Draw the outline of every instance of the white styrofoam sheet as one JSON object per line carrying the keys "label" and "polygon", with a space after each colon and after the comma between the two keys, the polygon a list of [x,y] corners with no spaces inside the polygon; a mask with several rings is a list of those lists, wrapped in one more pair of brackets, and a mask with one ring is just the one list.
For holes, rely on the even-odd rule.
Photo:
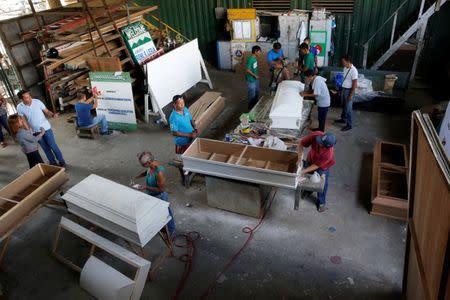
{"label": "white styrofoam sheet", "polygon": [[304,90],[304,84],[298,81],[292,80],[281,81],[278,87],[274,98],[269,116],[272,121],[271,128],[299,129],[303,106],[303,97],[299,93]]}
{"label": "white styrofoam sheet", "polygon": [[80,277],[80,286],[87,291],[97,299],[102,300],[125,300],[130,299],[135,282],[112,267],[108,265],[94,256],[91,256],[84,265]]}
{"label": "white styrofoam sheet", "polygon": [[196,84],[202,80],[201,62],[200,64],[201,57],[198,45],[198,40],[197,39],[185,44],[154,60],[147,63],[147,74],[148,84],[154,99],[161,109],[170,103],[174,95],[181,94],[185,92]]}

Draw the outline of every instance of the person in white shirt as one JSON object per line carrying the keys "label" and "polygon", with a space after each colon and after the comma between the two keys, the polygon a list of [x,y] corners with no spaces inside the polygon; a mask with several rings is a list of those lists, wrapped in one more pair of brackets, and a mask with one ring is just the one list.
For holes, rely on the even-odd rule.
{"label": "person in white shirt", "polygon": [[18,115],[26,118],[26,127],[32,131],[36,136],[41,130],[41,126],[46,132],[38,142],[44,151],[51,165],[58,165],[64,167],[66,166],[65,161],[57,144],[50,124],[46,117],[47,116],[51,118],[57,117],[59,115],[47,109],[43,102],[37,99],[33,99],[29,91],[25,90],[21,90],[18,94],[18,98],[23,101],[17,105],[17,109]]}
{"label": "person in white shirt", "polygon": [[352,129],[352,109],[353,99],[357,86],[358,73],[357,69],[353,66],[351,58],[346,54],[341,60],[342,64],[344,68],[343,74],[344,78],[342,85],[341,96],[341,100],[343,107],[341,118],[334,121],[337,123],[347,124],[340,131],[347,131]]}
{"label": "person in white shirt", "polygon": [[326,79],[320,76],[316,75],[313,70],[308,70],[305,74],[306,80],[311,83],[312,90],[299,92],[302,97],[308,96],[309,97],[315,97],[318,110],[318,117],[319,127],[310,130],[314,131],[320,131],[325,132],[325,124],[328,111],[330,104],[330,96],[328,88],[326,84]]}

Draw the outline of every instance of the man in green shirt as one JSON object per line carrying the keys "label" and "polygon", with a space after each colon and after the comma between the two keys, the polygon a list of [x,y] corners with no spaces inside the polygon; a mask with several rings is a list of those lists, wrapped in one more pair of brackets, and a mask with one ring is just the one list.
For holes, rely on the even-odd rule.
{"label": "man in green shirt", "polygon": [[257,58],[261,53],[261,48],[258,46],[252,46],[252,55],[248,59],[246,65],[246,76],[248,92],[248,110],[250,111],[256,104],[258,100],[259,96],[259,89],[260,83],[259,85],[258,66]]}
{"label": "man in green shirt", "polygon": [[303,56],[303,65],[301,69],[301,73],[300,76],[303,83],[306,79],[305,74],[308,70],[310,70],[314,72],[315,68],[315,64],[314,55],[310,52],[310,48],[308,44],[304,43],[303,43],[299,46],[300,52]]}

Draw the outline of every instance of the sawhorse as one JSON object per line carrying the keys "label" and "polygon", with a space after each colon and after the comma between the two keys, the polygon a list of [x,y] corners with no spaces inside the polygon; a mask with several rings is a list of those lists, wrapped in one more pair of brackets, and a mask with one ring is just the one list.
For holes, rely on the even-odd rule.
{"label": "sawhorse", "polygon": [[187,188],[189,188],[191,184],[193,178],[197,173],[190,172],[183,169],[183,164],[181,160],[177,159],[173,159],[169,164],[177,168],[180,174],[181,180],[182,180],[182,184]]}

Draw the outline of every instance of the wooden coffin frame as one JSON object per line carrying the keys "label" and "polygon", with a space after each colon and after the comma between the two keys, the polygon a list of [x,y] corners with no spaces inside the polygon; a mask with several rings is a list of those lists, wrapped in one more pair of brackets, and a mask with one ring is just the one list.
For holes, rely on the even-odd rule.
{"label": "wooden coffin frame", "polygon": [[63,167],[42,164],[38,164],[20,176],[0,190],[0,207],[2,210],[0,217],[0,235],[3,245],[0,257],[0,264],[6,252],[9,240],[9,236],[19,227],[24,223],[41,207],[50,201],[49,197],[61,190],[62,185],[69,180]]}
{"label": "wooden coffin frame", "polygon": [[373,162],[372,181],[371,214],[383,216],[406,221],[408,208],[408,159],[406,145],[381,141],[375,144]]}
{"label": "wooden coffin frame", "polygon": [[197,138],[186,151],[182,156],[184,169],[191,172],[266,185],[294,189],[297,187],[299,170],[296,163],[298,158],[297,152],[284,151],[231,143],[201,138]]}
{"label": "wooden coffin frame", "polygon": [[52,255],[58,260],[75,271],[81,273],[82,267],[77,265],[65,257],[61,254],[57,252],[61,231],[64,230],[69,232],[77,236],[91,245],[90,249],[89,256],[93,256],[97,248],[105,251],[113,256],[130,265],[136,269],[134,278],[132,279],[135,283],[130,300],[136,300],[140,299],[142,293],[145,285],[146,279],[150,269],[151,263],[147,260],[108,240],[102,237],[80,225],[64,217],[62,217],[56,233],[52,250]]}

